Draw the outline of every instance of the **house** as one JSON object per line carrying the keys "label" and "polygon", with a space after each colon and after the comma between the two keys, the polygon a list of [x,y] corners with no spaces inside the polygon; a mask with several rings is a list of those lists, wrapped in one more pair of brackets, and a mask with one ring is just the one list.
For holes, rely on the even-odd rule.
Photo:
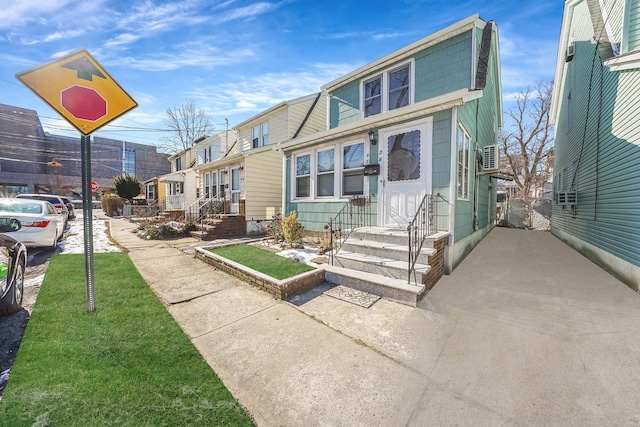
{"label": "house", "polygon": [[195,145],[169,157],[168,159],[171,166],[171,172],[157,178],[159,185],[164,185],[164,200],[160,200],[163,209],[171,218],[176,219],[184,218],[186,209],[197,201],[198,197],[198,176],[195,170],[196,152]]}
{"label": "house", "polygon": [[640,231],[638,215],[640,208],[640,136],[638,130],[638,118],[640,114],[640,99],[637,95],[640,79],[640,5],[637,1],[591,0],[567,0],[565,4],[556,67],[555,84],[552,109],[552,120],[555,125],[554,182],[555,201],[553,206],[551,232],[637,291],[640,284]]}
{"label": "house", "polygon": [[224,199],[224,214],[243,217],[246,235],[263,235],[266,227],[276,214],[281,213],[282,202],[283,158],[280,153],[272,149],[277,143],[298,138],[325,129],[326,101],[317,93],[282,102],[244,121],[228,131],[206,140],[198,151],[198,156],[196,169],[200,180],[200,193],[203,197],[202,205],[213,199]]}
{"label": "house", "polygon": [[[295,211],[306,231],[321,233],[329,226],[333,233],[347,231],[335,238],[342,245],[336,254],[335,264],[350,269],[394,276],[428,290],[444,272],[449,273],[494,226],[496,207],[496,175],[499,170],[497,135],[502,123],[502,111],[497,26],[473,15],[349,73],[323,86],[322,91],[327,98],[326,130],[280,143],[276,148],[285,155],[285,212]],[[385,243],[375,243],[384,239],[403,250],[399,255],[383,252]],[[396,272],[382,270],[382,265],[398,267]],[[362,234],[361,225],[370,225],[368,234]],[[373,252],[374,245],[383,247],[379,252]],[[365,222],[353,222],[355,218],[365,218]],[[357,228],[359,232],[346,236],[348,232]]]}

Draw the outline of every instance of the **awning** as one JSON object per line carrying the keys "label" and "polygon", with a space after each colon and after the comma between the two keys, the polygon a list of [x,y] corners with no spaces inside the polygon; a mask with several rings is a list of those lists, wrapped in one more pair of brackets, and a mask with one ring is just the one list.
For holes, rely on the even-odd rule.
{"label": "awning", "polygon": [[160,177],[158,182],[184,182],[185,178],[183,172],[179,171],[177,172],[171,173]]}

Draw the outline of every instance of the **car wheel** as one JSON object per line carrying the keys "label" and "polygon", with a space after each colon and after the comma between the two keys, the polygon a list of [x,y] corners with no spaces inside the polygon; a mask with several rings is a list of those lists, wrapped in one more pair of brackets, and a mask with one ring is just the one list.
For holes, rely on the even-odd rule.
{"label": "car wheel", "polygon": [[0,302],[0,314],[3,315],[17,312],[21,307],[23,297],[24,285],[25,263],[21,258],[18,262],[16,274],[10,291]]}

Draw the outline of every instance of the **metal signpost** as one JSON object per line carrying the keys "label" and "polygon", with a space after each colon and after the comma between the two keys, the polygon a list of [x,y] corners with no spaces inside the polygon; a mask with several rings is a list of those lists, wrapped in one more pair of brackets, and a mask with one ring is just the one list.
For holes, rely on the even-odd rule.
{"label": "metal signpost", "polygon": [[91,133],[135,108],[139,105],[126,92],[86,50],[81,50],[17,74],[16,77],[81,133],[82,184],[85,268],[87,307],[87,312],[91,313],[96,311],[95,298],[93,252],[92,192],[98,189],[97,183],[91,181]]}

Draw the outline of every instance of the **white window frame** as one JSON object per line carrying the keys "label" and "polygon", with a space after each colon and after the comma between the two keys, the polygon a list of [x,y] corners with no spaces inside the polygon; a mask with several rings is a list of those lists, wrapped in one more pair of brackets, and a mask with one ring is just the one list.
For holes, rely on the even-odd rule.
{"label": "white window frame", "polygon": [[[364,165],[367,164],[368,155],[367,154],[367,150],[368,144],[364,143],[364,141],[353,141],[355,142],[345,143],[340,145],[340,187],[340,194],[342,198],[346,198],[358,196],[362,196],[366,194],[365,184],[369,181],[364,177],[364,172],[363,175],[363,194],[344,195],[344,177],[346,172],[348,171],[352,173],[355,172],[364,171]],[[363,166],[355,168],[349,168],[345,169],[344,164],[344,148],[350,146],[357,145],[359,144],[363,144],[364,151],[363,152]]]}
{"label": "white window frame", "polygon": [[[313,157],[315,162],[315,168],[316,166],[315,174],[311,175],[314,177],[316,194],[316,198],[334,198],[336,193],[336,167],[337,163],[335,146],[330,146],[322,149],[318,149]],[[319,195],[318,187],[319,183],[319,179],[317,177],[323,175],[333,175],[333,187],[332,194],[323,196]],[[333,151],[333,169],[329,171],[325,171],[321,172],[318,169],[319,154],[331,150]]]}
{"label": "white window frame", "polygon": [[[365,139],[356,139],[333,144],[328,144],[316,147],[312,149],[293,153],[291,157],[291,164],[290,169],[292,178],[290,184],[290,199],[292,202],[307,201],[311,202],[344,201],[356,195],[343,195],[343,178],[345,170],[343,167],[343,149],[347,146],[359,144],[363,144],[364,148],[364,157],[363,161],[364,165],[369,164],[370,154],[370,146]],[[329,150],[334,149],[334,187],[333,196],[319,196],[317,190],[317,175],[318,177],[317,165],[318,153]],[[306,155],[310,155],[309,193],[309,197],[298,197],[296,192],[297,186],[296,163],[298,158]],[[369,181],[366,176],[363,176],[363,196],[369,195]],[[364,166],[360,168],[347,169],[351,171],[359,170],[363,170]],[[301,175],[302,178],[308,175]]]}
{"label": "white window frame", "polygon": [[[462,124],[459,124],[458,128],[456,144],[457,148],[456,152],[457,156],[456,164],[457,166],[457,199],[468,201],[469,199],[470,177],[471,169],[470,165],[471,159],[471,138],[470,133],[466,130]],[[460,160],[460,154],[461,148],[466,151],[465,159]]]}
{"label": "white window frame", "polygon": [[[313,178],[315,170],[314,163],[315,158],[314,153],[309,151],[297,153],[291,158],[293,159],[292,164],[292,193],[293,199],[298,200],[306,200],[314,198],[314,191],[315,181]],[[297,159],[302,157],[309,155],[309,175],[297,175]],[[297,196],[297,184],[298,178],[304,178],[309,176],[309,196]]]}
{"label": "white window frame", "polygon": [[207,171],[204,175],[204,197],[209,200],[211,193],[211,183],[210,178],[211,180],[211,174]]}
{"label": "white window frame", "polygon": [[359,89],[360,91],[360,112],[361,118],[369,117],[374,115],[365,116],[365,92],[364,88],[365,84],[381,77],[381,110],[379,114],[383,114],[396,109],[389,109],[389,78],[390,74],[408,66],[409,68],[409,97],[407,105],[397,108],[402,108],[414,104],[415,100],[415,62],[414,58],[386,69],[373,75],[361,80]]}
{"label": "white window frame", "polygon": [[269,125],[268,121],[259,124],[251,128],[251,148],[257,148],[263,146],[268,145],[269,131]]}

